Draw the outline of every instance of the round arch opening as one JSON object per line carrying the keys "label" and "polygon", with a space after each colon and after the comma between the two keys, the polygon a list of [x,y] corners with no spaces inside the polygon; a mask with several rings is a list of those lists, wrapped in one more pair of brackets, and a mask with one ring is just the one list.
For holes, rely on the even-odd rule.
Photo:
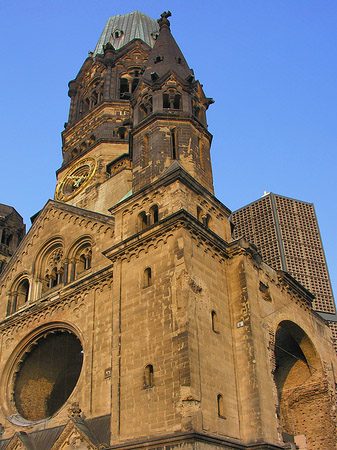
{"label": "round arch opening", "polygon": [[290,321],[284,321],[279,324],[275,337],[275,358],[276,368],[274,376],[278,397],[278,413],[284,441],[289,442],[305,442],[308,448],[320,448],[324,442],[324,448],[330,448],[335,439],[334,425],[330,413],[331,402],[319,356],[311,340],[301,327]]}
{"label": "round arch opening", "polygon": [[83,361],[83,351],[81,343],[77,336],[70,329],[54,328],[39,334],[34,340],[29,342],[18,357],[13,378],[13,400],[18,413],[25,419],[29,421],[37,421],[45,419],[55,414],[67,400],[75,388],[81,372]]}

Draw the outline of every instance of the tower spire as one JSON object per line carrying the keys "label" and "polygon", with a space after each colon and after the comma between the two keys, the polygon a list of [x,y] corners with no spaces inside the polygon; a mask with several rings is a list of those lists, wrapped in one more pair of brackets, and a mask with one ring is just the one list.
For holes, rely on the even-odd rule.
{"label": "tower spire", "polygon": [[160,29],[158,37],[146,63],[143,78],[146,80],[157,80],[170,72],[175,72],[182,80],[193,79],[193,72],[189,67],[179,47],[171,33],[170,27],[170,23],[168,19],[171,15],[170,11],[163,13],[158,21],[159,27]]}

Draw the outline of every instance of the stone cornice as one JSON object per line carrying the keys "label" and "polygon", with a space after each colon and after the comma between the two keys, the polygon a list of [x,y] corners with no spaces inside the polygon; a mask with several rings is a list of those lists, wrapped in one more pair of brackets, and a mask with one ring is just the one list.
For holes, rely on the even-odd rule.
{"label": "stone cornice", "polygon": [[177,433],[156,438],[135,441],[114,445],[108,448],[112,450],[123,449],[127,450],[140,449],[152,449],[167,446],[173,446],[177,447],[177,445],[195,442],[200,442],[223,448],[225,450],[244,450],[248,449],[261,450],[279,450],[284,449],[284,446],[279,446],[264,442],[245,445],[237,442],[231,438],[221,437],[216,436],[204,433],[192,432],[185,433]]}
{"label": "stone cornice", "polygon": [[188,122],[195,126],[198,130],[203,132],[209,139],[212,143],[213,136],[202,123],[193,116],[185,112],[178,111],[171,114],[164,112],[159,112],[153,113],[146,117],[141,122],[131,129],[130,134],[133,136],[141,131],[142,129],[147,127],[154,122],[163,121],[167,123],[175,121],[182,122]]}
{"label": "stone cornice", "polygon": [[157,241],[162,240],[165,242],[173,230],[181,228],[187,229],[190,233],[192,238],[197,239],[200,246],[204,245],[208,249],[204,251],[212,251],[214,256],[218,256],[220,260],[228,259],[227,243],[210,230],[206,228],[193,216],[183,209],[159,221],[160,223],[147,228],[102,252],[113,262],[119,259],[129,259],[132,255],[136,255]]}
{"label": "stone cornice", "polygon": [[212,203],[223,212],[225,216],[229,217],[231,211],[209,191],[198,182],[179,165],[173,169],[169,171],[170,168],[167,169],[167,173],[165,173],[156,181],[142,188],[131,196],[120,202],[109,209],[110,213],[114,214],[131,202],[137,202],[139,198],[142,198],[149,193],[158,189],[163,186],[167,186],[178,180],[182,182],[186,186],[197,194],[200,195],[207,200]]}
{"label": "stone cornice", "polygon": [[86,277],[78,280],[62,287],[61,289],[51,292],[46,296],[41,298],[24,309],[4,319],[0,325],[0,330],[3,331],[10,328],[15,328],[24,323],[27,324],[34,318],[42,314],[47,310],[58,308],[60,304],[64,303],[66,301],[74,301],[78,302],[78,298],[82,296],[84,292],[88,292],[96,286],[102,287],[104,281],[113,279],[112,265],[110,265],[105,268]]}
{"label": "stone cornice", "polygon": [[312,305],[312,301],[314,300],[315,296],[303,286],[294,278],[290,274],[286,272],[281,270],[277,270],[276,272],[278,276],[279,282],[296,297],[300,297],[303,302],[311,309]]}

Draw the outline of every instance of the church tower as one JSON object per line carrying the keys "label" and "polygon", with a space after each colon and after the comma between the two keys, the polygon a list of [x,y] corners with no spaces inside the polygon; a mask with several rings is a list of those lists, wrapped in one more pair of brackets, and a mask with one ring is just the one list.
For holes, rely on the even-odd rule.
{"label": "church tower", "polygon": [[57,172],[55,199],[47,202],[0,276],[0,450],[141,449],[239,449],[274,450],[286,448],[316,450],[336,448],[336,401],[337,363],[328,325],[312,309],[313,295],[286,272],[273,269],[264,263],[255,246],[242,239],[233,240],[229,209],[214,196],[210,153],[211,135],[207,129],[206,112],[212,100],[205,95],[171,33],[168,11],[157,22],[138,11],[109,19],[94,52],[90,54],[74,81],[69,82],[70,116],[63,132],[63,164]]}

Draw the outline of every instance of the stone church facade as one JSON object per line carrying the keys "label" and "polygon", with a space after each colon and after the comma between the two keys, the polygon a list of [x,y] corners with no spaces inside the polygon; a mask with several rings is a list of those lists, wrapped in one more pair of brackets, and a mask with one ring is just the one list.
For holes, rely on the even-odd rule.
{"label": "stone church facade", "polygon": [[211,135],[207,129],[206,112],[213,99],[207,98],[171,34],[167,12],[157,21],[136,12],[110,18],[97,46],[84,63],[75,80],[69,82],[70,117],[63,133],[63,165],[57,172],[55,199],[49,201],[35,218],[31,228],[0,275],[0,449],[100,449],[104,448],[143,449],[273,449],[290,448],[329,450],[336,448],[336,404],[335,391],[337,363],[328,326],[312,309],[313,296],[286,272],[273,270],[263,262],[255,246],[242,239],[233,240],[229,209],[214,196],[210,155]]}

